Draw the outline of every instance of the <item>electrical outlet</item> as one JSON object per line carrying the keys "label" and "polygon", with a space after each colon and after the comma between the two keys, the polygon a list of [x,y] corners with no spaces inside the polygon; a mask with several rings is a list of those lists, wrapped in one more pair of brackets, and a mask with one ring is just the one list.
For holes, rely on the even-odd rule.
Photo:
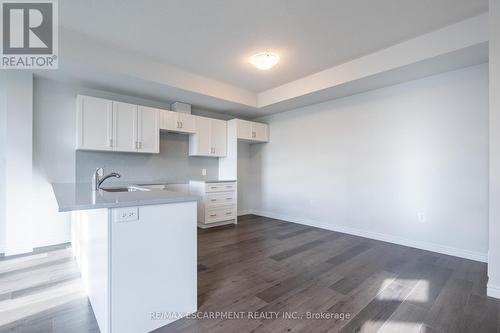
{"label": "electrical outlet", "polygon": [[202,170],[202,176],[206,176],[207,175],[207,171],[204,167]]}
{"label": "electrical outlet", "polygon": [[138,216],[138,207],[128,207],[124,208],[118,208],[114,209],[114,220],[117,222],[121,222],[136,221],[139,219]]}
{"label": "electrical outlet", "polygon": [[424,223],[426,222],[426,216],[425,212],[418,212],[417,214],[417,218],[419,222]]}

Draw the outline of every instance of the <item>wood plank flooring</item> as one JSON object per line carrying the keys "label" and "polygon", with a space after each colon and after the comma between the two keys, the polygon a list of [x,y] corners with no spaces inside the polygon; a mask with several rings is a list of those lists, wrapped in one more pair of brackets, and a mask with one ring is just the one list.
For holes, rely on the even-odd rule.
{"label": "wood plank flooring", "polygon": [[[500,332],[500,301],[486,297],[486,264],[353,236],[256,216],[250,215],[241,218],[239,225],[202,230],[198,234],[198,296],[199,308],[198,319],[182,319],[156,330],[155,333],[185,332],[330,332],[416,332],[421,333]],[[57,250],[9,259],[0,259],[0,332],[99,332],[92,310],[84,293],[79,273],[68,247]],[[208,315],[215,318],[200,318]]]}

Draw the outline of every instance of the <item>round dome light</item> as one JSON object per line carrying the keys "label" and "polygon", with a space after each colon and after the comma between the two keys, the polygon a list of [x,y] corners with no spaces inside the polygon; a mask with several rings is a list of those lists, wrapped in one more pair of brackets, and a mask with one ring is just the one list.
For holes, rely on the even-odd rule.
{"label": "round dome light", "polygon": [[260,70],[268,70],[275,66],[279,61],[280,59],[278,55],[274,53],[270,52],[263,52],[253,55],[250,59],[250,63]]}

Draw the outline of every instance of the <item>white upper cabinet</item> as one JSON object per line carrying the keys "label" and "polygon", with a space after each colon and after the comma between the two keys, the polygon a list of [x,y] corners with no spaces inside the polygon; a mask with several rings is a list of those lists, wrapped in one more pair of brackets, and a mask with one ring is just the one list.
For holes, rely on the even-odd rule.
{"label": "white upper cabinet", "polygon": [[137,125],[137,151],[143,153],[159,153],[159,110],[152,108],[142,106],[138,106]]}
{"label": "white upper cabinet", "polygon": [[252,138],[252,122],[238,119],[237,122],[237,133],[238,139],[251,140]]}
{"label": "white upper cabinet", "polygon": [[103,99],[79,95],[77,98],[77,145],[76,149],[83,150],[98,150],[130,152],[155,153],[159,153],[159,117],[157,109],[149,108],[121,102],[115,102]]}
{"label": "white upper cabinet", "polygon": [[117,102],[113,102],[113,150],[127,152],[137,150],[137,142],[138,114],[138,106],[132,104]]}
{"label": "white upper cabinet", "polygon": [[227,150],[227,122],[225,121],[214,119],[210,119],[211,130],[211,144],[213,153],[212,154],[218,157],[222,157],[226,156]]}
{"label": "white upper cabinet", "polygon": [[189,138],[189,156],[211,156],[213,151],[211,144],[210,118],[198,117],[196,119],[196,133]]}
{"label": "white upper cabinet", "polygon": [[221,157],[226,156],[227,148],[227,123],[226,121],[202,117],[196,117],[196,133],[190,137],[189,156],[200,156]]}
{"label": "white upper cabinet", "polygon": [[88,150],[113,150],[113,115],[112,101],[93,97],[79,95],[77,98],[77,149]]}
{"label": "white upper cabinet", "polygon": [[182,113],[178,113],[179,117],[179,123],[181,132],[186,133],[190,133],[192,134],[196,132],[196,116],[189,114]]}
{"label": "white upper cabinet", "polygon": [[254,122],[252,122],[252,139],[259,142],[268,142],[269,140],[269,126],[266,124]]}
{"label": "white upper cabinet", "polygon": [[269,126],[266,124],[237,119],[237,139],[243,140],[255,143],[264,142],[269,142]]}
{"label": "white upper cabinet", "polygon": [[174,132],[192,134],[196,132],[196,116],[189,114],[182,113],[178,112],[168,111],[163,111],[162,109],[160,116],[160,129],[169,131]]}

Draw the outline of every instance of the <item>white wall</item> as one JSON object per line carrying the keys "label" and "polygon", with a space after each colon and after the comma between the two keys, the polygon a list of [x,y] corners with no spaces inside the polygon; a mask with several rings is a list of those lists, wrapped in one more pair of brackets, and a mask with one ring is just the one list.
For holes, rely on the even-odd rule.
{"label": "white wall", "polygon": [[5,201],[5,174],[6,152],[6,95],[5,76],[0,74],[0,253],[4,253],[5,249],[5,231],[6,226]]}
{"label": "white wall", "polygon": [[32,205],[32,143],[33,89],[33,77],[31,73],[20,71],[10,71],[2,74],[4,82],[4,109],[5,145],[4,154],[5,162],[4,166],[5,170],[4,179],[5,188],[4,203],[5,214],[4,233],[5,242],[4,251],[7,256],[31,251],[33,230],[31,221]]}
{"label": "white wall", "polygon": [[52,182],[75,182],[75,135],[76,125],[75,108],[76,104],[74,88],[69,85],[46,80],[35,79],[34,84],[33,154],[33,187],[35,222],[33,226],[35,231],[34,243],[33,247],[52,245],[70,241],[70,213],[59,213],[51,185]]}
{"label": "white wall", "polygon": [[500,298],[500,98],[499,94],[500,88],[500,33],[500,2],[496,0],[490,0],[489,10],[490,18],[490,42],[489,49],[490,55],[489,59],[490,79],[490,205],[489,228],[489,258],[488,273],[489,277],[488,286],[488,295],[493,297]]}
{"label": "white wall", "polygon": [[260,119],[271,124],[271,142],[250,147],[253,191],[260,194],[251,205],[260,214],[376,238],[485,261],[488,244],[488,65],[480,65],[316,105],[302,108]]}

